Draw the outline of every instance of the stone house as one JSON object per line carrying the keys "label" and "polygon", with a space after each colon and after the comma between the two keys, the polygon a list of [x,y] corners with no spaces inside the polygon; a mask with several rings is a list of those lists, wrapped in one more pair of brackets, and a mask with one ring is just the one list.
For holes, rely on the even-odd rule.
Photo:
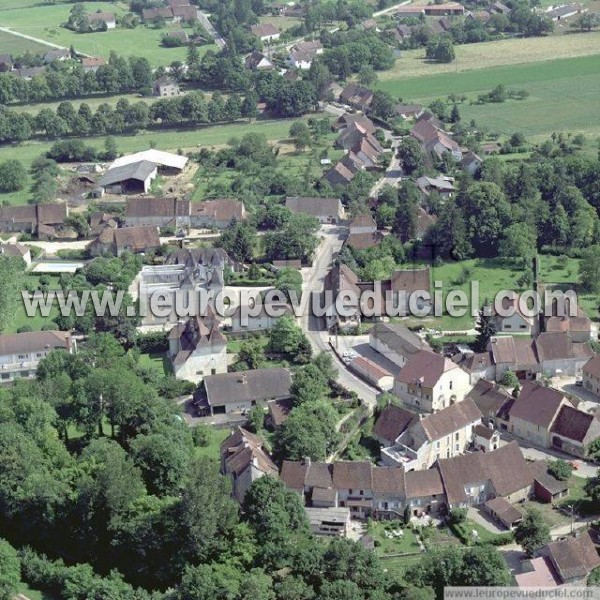
{"label": "stone house", "polygon": [[409,359],[395,379],[394,394],[402,400],[405,406],[419,412],[435,412],[463,400],[471,388],[469,375],[457,365],[447,358],[426,350],[421,350]]}

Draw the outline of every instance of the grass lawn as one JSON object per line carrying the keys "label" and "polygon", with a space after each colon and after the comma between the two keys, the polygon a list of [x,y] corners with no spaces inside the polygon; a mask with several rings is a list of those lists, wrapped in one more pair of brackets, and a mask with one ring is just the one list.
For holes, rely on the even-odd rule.
{"label": "grass lawn", "polygon": [[[417,541],[415,534],[410,527],[406,527],[399,521],[389,521],[385,522],[370,522],[368,529],[368,534],[372,536],[375,542],[377,556],[383,556],[388,554],[409,553],[415,553],[420,552],[420,547]],[[385,536],[385,531],[392,532],[390,531],[403,530],[403,536],[389,538]]]}
{"label": "grass lawn", "polygon": [[572,475],[569,484],[569,493],[568,497],[558,503],[558,507],[566,509],[566,518],[569,519],[571,508],[574,504],[575,510],[575,514],[585,517],[596,515],[600,515],[600,503],[594,501],[586,495],[584,489],[588,479]]}
{"label": "grass lawn", "polygon": [[[459,525],[455,526],[461,537],[466,540],[470,540],[474,541],[477,540],[484,543],[494,541],[500,537],[504,537],[508,532],[505,534],[499,534],[491,532],[483,526],[470,519],[467,519]],[[473,536],[473,532],[477,532],[477,536]]]}
{"label": "grass lawn", "polygon": [[6,53],[15,56],[24,54],[28,51],[35,54],[47,53],[46,52],[51,49],[47,46],[12,34],[4,31],[0,31],[0,48],[2,48],[2,53]]}
{"label": "grass lawn", "polygon": [[140,366],[149,368],[155,371],[159,375],[167,375],[172,373],[171,365],[170,362],[165,354],[153,354],[143,353],[145,354],[140,354],[139,361]]}
{"label": "grass lawn", "polygon": [[[141,25],[133,29],[124,29],[118,28],[102,32],[80,34],[61,27],[61,23],[67,22],[72,3],[59,2],[54,4],[31,3],[29,6],[4,10],[0,14],[0,25],[10,28],[18,32],[65,47],[73,46],[77,51],[91,55],[108,57],[111,50],[125,56],[133,55],[146,57],[153,66],[168,65],[174,61],[184,61],[187,51],[186,47],[164,48],[160,45],[161,38],[169,29],[181,29],[180,25],[173,25],[160,29],[149,28]],[[103,11],[112,12],[118,15],[127,12],[124,7],[108,2],[89,2],[83,4],[89,12]],[[209,48],[216,49],[216,46],[207,45],[200,48],[201,54]]]}
{"label": "grass lawn", "polygon": [[[451,93],[466,95],[469,100],[459,106],[463,120],[474,120],[496,131],[509,134],[519,130],[534,141],[547,137],[553,131],[581,132],[589,136],[600,134],[600,114],[597,109],[597,99],[600,92],[600,54],[536,62],[535,52],[529,64],[515,64],[485,68],[485,54],[479,64],[461,70],[458,63],[456,72],[449,71],[427,76],[409,76],[403,71],[390,78],[390,72],[382,73],[379,86],[406,101],[419,101],[427,105],[437,98],[444,97]],[[526,89],[530,95],[522,101],[509,101],[498,104],[469,104],[481,93],[489,90],[501,83],[513,89]],[[485,53],[489,44],[499,50],[498,44],[505,44],[510,42],[491,42],[477,45]],[[476,45],[464,45],[456,47],[462,51]],[[588,39],[600,43],[600,35]],[[513,40],[526,45],[532,40]],[[403,63],[403,59],[397,62],[396,71]],[[508,47],[507,59],[513,58]],[[551,37],[549,41],[563,38]],[[424,70],[423,75],[430,73]]]}
{"label": "grass lawn", "polygon": [[208,442],[206,446],[198,447],[195,450],[198,457],[209,458],[219,460],[220,454],[220,445],[228,436],[230,432],[228,428],[218,429],[207,426]]}
{"label": "grass lawn", "polygon": [[[444,302],[449,292],[453,290],[462,290],[471,298],[472,282],[479,285],[479,294],[473,295],[471,302],[474,311],[478,311],[485,299],[492,300],[500,290],[519,290],[516,281],[521,273],[520,269],[497,259],[469,259],[471,260],[444,263],[440,266],[431,267],[433,282],[441,282],[442,295]],[[453,317],[447,314],[437,318],[425,318],[421,319],[414,317],[403,319],[404,323],[410,325],[433,326],[444,331],[465,331],[474,328],[474,318],[470,313],[470,308],[463,317]],[[462,273],[469,273],[464,284],[459,283]]]}

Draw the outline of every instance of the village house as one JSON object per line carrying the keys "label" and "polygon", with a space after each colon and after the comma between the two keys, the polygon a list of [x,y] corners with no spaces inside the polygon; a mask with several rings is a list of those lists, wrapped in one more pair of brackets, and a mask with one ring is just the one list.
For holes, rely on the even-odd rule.
{"label": "village house", "polygon": [[469,392],[466,397],[474,402],[482,413],[482,420],[484,425],[491,425],[500,428],[497,422],[497,416],[508,409],[516,400],[501,387],[494,383],[484,379],[480,379]]}
{"label": "village house", "polygon": [[248,304],[242,305],[246,301],[240,298],[239,303],[226,311],[226,330],[235,333],[262,331],[268,331],[272,329],[280,318],[272,315],[277,314],[282,314],[295,318],[292,308],[287,305],[283,306],[279,303],[268,304],[267,302],[261,302],[258,308],[251,299]]}
{"label": "village house", "polygon": [[340,198],[334,198],[304,197],[295,196],[286,198],[286,207],[292,212],[306,214],[316,217],[322,224],[337,224],[344,220],[345,216],[343,207]]}
{"label": "village house", "polygon": [[353,314],[339,314],[335,307],[335,299],[343,292],[347,292],[360,298],[361,290],[358,284],[359,282],[358,276],[345,264],[340,264],[335,266],[325,275],[323,295],[327,309],[325,317],[327,329],[331,329],[337,327],[343,330],[351,329],[359,325],[361,320],[360,310],[358,308]]}
{"label": "village house", "polygon": [[351,528],[351,514],[349,508],[335,507],[305,507],[305,511],[309,521],[312,533],[315,535],[323,536],[346,537]]}
{"label": "village house", "polygon": [[279,39],[281,34],[279,29],[271,23],[264,23],[251,26],[251,31],[253,35],[257,37],[263,42],[269,43],[275,41]]}
{"label": "village house", "polygon": [[358,160],[354,160],[350,153],[348,154],[325,174],[324,179],[334,188],[343,187],[350,183],[358,171],[363,169],[365,167]]}
{"label": "village house", "polygon": [[549,8],[545,13],[552,21],[557,22],[575,15],[579,14],[585,10],[581,5],[577,4],[570,4]]}
{"label": "village house", "polygon": [[538,326],[537,319],[533,316],[529,315],[526,310],[522,310],[521,305],[525,303],[515,291],[502,297],[502,309],[508,314],[505,316],[499,313],[492,306],[492,316],[497,333],[520,333],[534,335],[538,332]]}
{"label": "village house", "polygon": [[65,220],[68,215],[69,210],[65,203],[49,203],[47,204],[37,204],[9,206],[0,206],[0,231],[5,232],[15,232],[28,233],[38,235],[38,239],[48,239],[61,231],[65,226]]}
{"label": "village house", "polygon": [[568,404],[566,397],[559,391],[524,380],[518,397],[509,411],[510,426],[509,431],[515,435],[535,445],[548,448],[552,446],[551,429],[561,407]]}
{"label": "village house", "polygon": [[464,153],[461,163],[462,168],[468,173],[472,176],[475,176],[480,170],[483,164],[483,160],[475,153],[470,150]]}
{"label": "village house", "polygon": [[134,253],[144,253],[153,251],[159,248],[161,244],[157,227],[153,226],[138,226],[113,229],[109,227],[104,229],[98,236],[98,237],[89,244],[88,249],[91,256],[100,256],[106,254],[112,254],[116,256],[120,256],[126,251]]}
{"label": "village house", "polygon": [[102,57],[83,57],[81,60],[82,67],[85,72],[96,72],[99,67],[107,64],[106,60]]}
{"label": "village house", "polygon": [[377,225],[370,213],[362,213],[357,215],[356,215],[349,225],[349,231],[350,235],[354,234],[367,233],[371,233],[377,231]]}
{"label": "village house", "polygon": [[447,513],[448,509],[457,506],[477,505],[496,497],[502,497],[512,504],[530,496],[533,483],[532,474],[517,444],[513,442],[493,452],[469,454],[439,461],[431,469],[406,472],[401,467],[380,467],[364,461],[339,461],[331,463],[313,462],[309,459],[301,461],[283,461],[280,477],[287,487],[301,495],[306,506],[323,508],[334,507],[349,508],[352,516],[359,518],[403,518],[405,510],[416,516],[424,514],[439,515]]}
{"label": "village house", "polygon": [[126,207],[123,216],[126,226],[146,226],[184,228],[187,229],[190,227],[190,202],[187,200],[178,200],[175,198],[151,198],[137,199],[129,198],[126,203]]}
{"label": "village house", "polygon": [[593,355],[586,363],[582,369],[582,384],[584,389],[598,397],[600,397],[600,355]]}
{"label": "village house", "polygon": [[217,199],[191,203],[190,223],[192,228],[201,228],[224,229],[230,225],[232,220],[241,221],[246,218],[246,210],[243,202],[233,199],[222,198]]}
{"label": "village house", "polygon": [[333,123],[332,128],[333,131],[356,130],[361,131],[365,133],[374,134],[377,128],[371,119],[367,116],[362,114],[345,112]]}
{"label": "village house", "polygon": [[459,3],[451,3],[433,4],[424,6],[424,12],[426,16],[455,16],[464,14],[465,10],[464,6]]}
{"label": "village house", "polygon": [[28,268],[31,264],[32,260],[30,248],[24,245],[16,243],[17,244],[11,244],[0,242],[0,257],[4,256],[13,257],[17,257],[22,259]]}
{"label": "village house", "polygon": [[446,153],[450,153],[455,160],[461,161],[463,156],[460,146],[446,133],[435,126],[434,121],[430,119],[426,119],[422,116],[416,123],[411,131],[411,136],[420,143],[424,151],[435,156],[440,161]]}
{"label": "village house", "polygon": [[450,458],[465,453],[473,441],[473,430],[476,425],[481,423],[482,414],[472,400],[465,400],[434,413],[412,421],[404,432],[399,435],[392,446],[381,448],[381,460],[385,466],[402,467],[406,471],[429,469],[439,458]]}
{"label": "village house", "polygon": [[347,105],[364,112],[368,111],[373,99],[373,92],[367,88],[357,83],[349,83],[342,91],[339,98],[340,102]]}
{"label": "village house", "polygon": [[375,148],[379,142],[372,136],[376,129],[374,125],[370,119],[363,115],[357,115],[357,119],[349,121],[347,126],[343,127],[335,142],[336,146],[345,150],[349,151],[365,138],[371,142]]}
{"label": "village house", "polygon": [[383,322],[375,324],[369,331],[369,345],[375,350],[400,367],[404,367],[408,360],[421,351],[429,348],[427,344],[417,335],[409,330],[404,326],[398,323],[387,323]]}
{"label": "village house", "polygon": [[221,473],[230,479],[232,483],[232,495],[239,503],[243,503],[246,493],[253,482],[264,476],[278,477],[278,469],[267,452],[261,439],[241,427],[237,427],[221,444],[220,449]]}
{"label": "village house", "polygon": [[394,384],[394,377],[390,372],[371,360],[362,356],[358,356],[349,363],[349,368],[358,374],[372,385],[377,388],[383,391],[388,391],[392,389]]}
{"label": "village house", "polygon": [[379,442],[381,446],[386,447],[392,446],[402,433],[404,433],[413,422],[419,419],[418,415],[401,407],[389,403],[381,412],[374,423],[372,433],[372,437]]}
{"label": "village house", "polygon": [[495,366],[495,381],[502,381],[503,376],[507,371],[511,371],[515,373],[519,379],[531,379],[536,377],[540,370],[536,347],[536,343],[528,337],[520,336],[492,336],[488,345],[488,350],[491,354],[493,363]]}
{"label": "village house", "polygon": [[273,400],[291,398],[291,375],[288,369],[282,368],[264,368],[245,371],[210,375],[204,378],[204,387],[198,392],[198,401],[200,414],[216,415],[223,414],[246,414],[260,402],[266,403]]}
{"label": "village house", "polygon": [[536,499],[541,502],[550,504],[567,496],[569,492],[569,485],[568,481],[560,481],[549,472],[549,462],[545,460],[539,460],[531,463],[531,468],[534,475],[534,494]]}
{"label": "village house", "polygon": [[476,452],[441,460],[437,463],[443,482],[449,509],[461,507],[481,505],[493,498],[502,497],[512,504],[527,499],[533,492],[533,474],[517,443],[512,442],[492,452]]}
{"label": "village house", "polygon": [[542,316],[542,331],[549,333],[566,333],[570,335],[572,341],[576,343],[582,343],[587,342],[594,338],[594,329],[591,321],[585,312],[577,305],[574,315],[571,315],[570,304],[566,298],[563,312],[559,310],[557,303],[546,306]]}
{"label": "village house", "polygon": [[256,70],[260,71],[265,70],[270,70],[275,68],[275,66],[271,60],[264,54],[258,51],[255,51],[248,55],[245,59],[244,63],[246,68],[250,70]]}
{"label": "village house", "polygon": [[400,23],[394,28],[389,31],[393,37],[398,44],[401,44],[411,38],[412,34],[412,29],[408,24]]}
{"label": "village house", "polygon": [[416,182],[418,187],[424,194],[428,196],[433,192],[437,192],[442,198],[447,199],[452,197],[455,190],[453,178],[443,176],[439,176],[434,178],[426,176],[423,176],[418,178]]}
{"label": "village house", "polygon": [[14,334],[0,335],[0,383],[9,383],[22,378],[34,378],[39,364],[52,350],[59,349],[72,353],[76,351],[76,342],[69,332],[59,331],[41,331],[37,332],[25,332]]}
{"label": "village house", "polygon": [[499,432],[492,427],[484,425],[483,423],[478,423],[473,429],[473,439],[472,443],[474,450],[485,452],[494,451],[500,446],[500,437]]}
{"label": "village house", "polygon": [[452,360],[470,375],[470,384],[475,385],[480,379],[486,379],[491,380],[495,379],[496,369],[491,351],[481,353],[469,352],[458,352],[452,356]]}
{"label": "village house", "polygon": [[349,234],[344,243],[351,248],[358,250],[377,246],[383,239],[383,234],[377,230],[377,225],[370,213],[363,213],[356,216],[349,224]]}
{"label": "village house", "polygon": [[318,40],[312,41],[300,41],[293,46],[286,62],[290,66],[295,69],[306,70],[310,69],[313,60],[324,51],[322,43]]}
{"label": "village house", "polygon": [[574,537],[567,537],[544,546],[536,552],[536,558],[524,560],[521,565],[521,572],[515,575],[516,584],[520,588],[562,588],[574,586],[585,587],[591,572],[600,566],[600,559],[597,550],[588,530],[576,532]]}
{"label": "village house", "polygon": [[399,317],[414,314],[414,310],[425,311],[431,307],[431,301],[423,297],[425,292],[431,295],[431,276],[429,267],[424,268],[410,269],[398,269],[393,272],[389,284],[384,287],[390,290],[392,302],[392,307]]}
{"label": "village house", "polygon": [[500,497],[489,499],[484,504],[484,510],[496,521],[509,530],[514,529],[523,519],[523,513],[504,498]]}
{"label": "village house", "polygon": [[65,48],[60,49],[55,49],[51,50],[44,54],[43,59],[45,64],[50,64],[55,61],[63,61],[67,60],[71,58],[70,51]]}
{"label": "village house", "polygon": [[180,92],[179,84],[175,79],[166,75],[158,78],[153,84],[153,92],[155,96],[163,97],[178,96]]}
{"label": "village house", "polygon": [[219,321],[212,315],[204,317],[194,316],[172,328],[168,335],[169,347],[168,355],[172,363],[174,375],[177,379],[200,383],[206,376],[227,372],[227,341],[219,328]]}
{"label": "village house", "polygon": [[90,27],[95,30],[111,29],[115,29],[117,25],[116,22],[116,18],[114,14],[109,12],[98,11],[93,13],[88,13],[87,16]]}
{"label": "village house", "polygon": [[14,63],[11,54],[0,54],[0,72],[8,72],[12,71]]}
{"label": "village house", "polygon": [[294,402],[292,398],[288,398],[284,399],[270,401],[268,404],[267,427],[273,431],[277,430],[288,418],[294,406]]}
{"label": "village house", "polygon": [[158,7],[146,9],[142,9],[142,20],[146,23],[154,22],[158,20],[163,20],[168,23],[173,22],[174,20],[173,8],[169,6],[167,7]]}
{"label": "village house", "polygon": [[545,332],[536,337],[535,344],[541,372],[550,377],[559,376],[580,376],[585,365],[593,355],[593,351],[589,342],[583,343],[574,343],[570,334],[563,332],[551,333]]}
{"label": "village house", "polygon": [[[399,116],[406,120],[412,119],[416,119],[423,114],[424,109],[423,105],[417,104],[408,105],[404,104],[397,104],[394,108],[394,112]],[[407,26],[400,26],[399,24],[398,28]]]}
{"label": "village house", "polygon": [[406,406],[420,412],[435,412],[462,401],[471,388],[468,374],[457,365],[447,358],[426,350],[422,350],[410,358],[395,379],[394,394],[401,399]]}

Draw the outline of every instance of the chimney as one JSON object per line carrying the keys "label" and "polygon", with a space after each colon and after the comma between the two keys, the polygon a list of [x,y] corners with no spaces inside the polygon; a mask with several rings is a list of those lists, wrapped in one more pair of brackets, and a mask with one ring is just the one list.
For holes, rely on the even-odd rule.
{"label": "chimney", "polygon": [[246,373],[242,372],[240,377],[240,381],[243,385],[247,384],[247,378]]}
{"label": "chimney", "polygon": [[311,458],[309,457],[305,457],[304,460],[304,464],[309,467],[311,466]]}

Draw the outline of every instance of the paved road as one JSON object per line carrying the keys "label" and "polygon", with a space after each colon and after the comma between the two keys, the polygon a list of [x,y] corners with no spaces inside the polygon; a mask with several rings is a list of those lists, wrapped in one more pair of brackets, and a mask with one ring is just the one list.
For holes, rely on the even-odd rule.
{"label": "paved road", "polygon": [[[337,381],[351,391],[355,391],[362,400],[372,409],[376,403],[377,390],[350,372],[334,353],[328,343],[330,335],[324,329],[323,319],[315,317],[312,310],[307,309],[301,317],[301,325],[312,345],[315,352],[330,352],[338,372]],[[334,226],[324,226],[321,231],[322,241],[316,253],[312,267],[303,270],[304,286],[305,293],[321,293],[323,289],[323,283],[325,276],[331,267],[335,256],[342,247],[346,232],[345,228]]]}
{"label": "paved road", "polygon": [[400,142],[400,137],[391,135],[388,131],[385,130],[386,138],[390,140],[392,145],[391,150],[392,157],[390,163],[386,169],[383,177],[376,182],[370,192],[370,197],[377,197],[379,193],[384,185],[398,186],[402,179],[403,173],[397,153],[398,146]]}
{"label": "paved road", "polygon": [[216,45],[221,49],[222,49],[226,46],[226,42],[211,23],[207,14],[201,11],[198,11],[198,18],[204,28],[212,37]]}

